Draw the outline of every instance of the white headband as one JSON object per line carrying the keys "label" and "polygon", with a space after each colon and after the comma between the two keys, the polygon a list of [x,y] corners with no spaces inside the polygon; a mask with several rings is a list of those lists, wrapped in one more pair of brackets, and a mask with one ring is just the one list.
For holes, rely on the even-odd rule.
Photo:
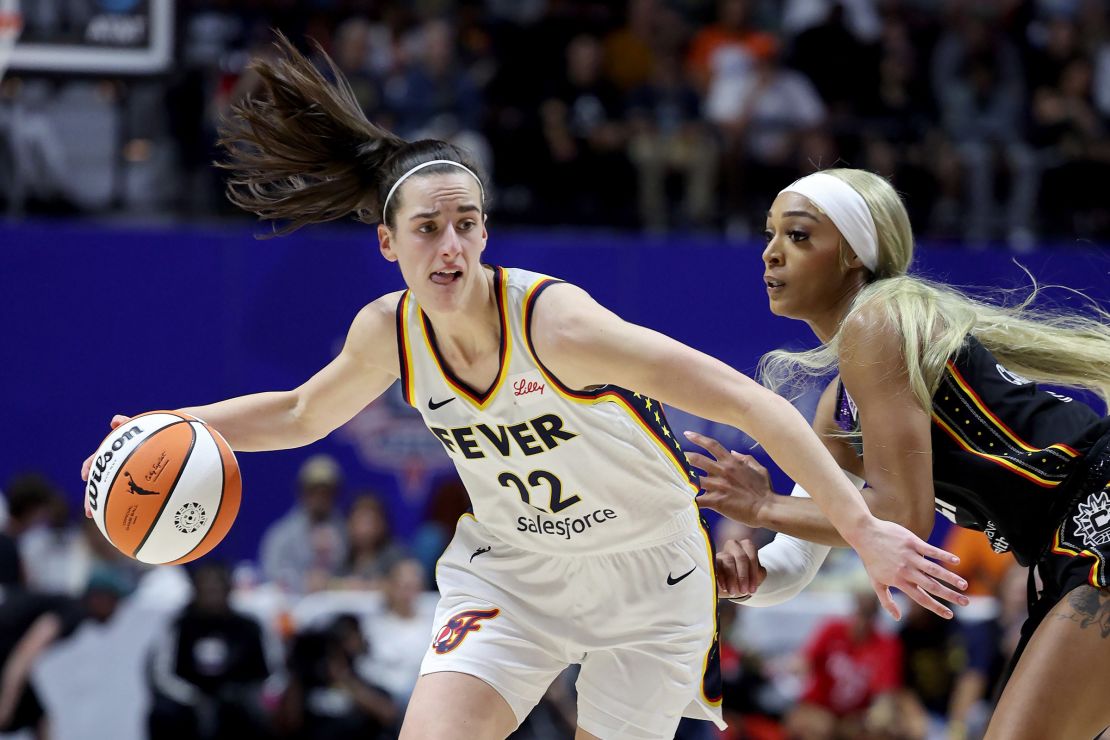
{"label": "white headband", "polygon": [[382,216],[384,221],[388,206],[389,201],[404,181],[415,173],[424,168],[435,165],[449,165],[457,167],[469,174],[477,181],[483,197],[484,197],[484,187],[480,179],[472,170],[460,163],[450,160],[437,159],[419,164],[415,166],[408,171],[397,180],[388,192],[382,207]]}
{"label": "white headband", "polygon": [[805,196],[828,216],[866,267],[873,272],[878,266],[878,238],[874,220],[865,200],[855,189],[835,176],[819,172],[801,178],[779,192],[793,192]]}

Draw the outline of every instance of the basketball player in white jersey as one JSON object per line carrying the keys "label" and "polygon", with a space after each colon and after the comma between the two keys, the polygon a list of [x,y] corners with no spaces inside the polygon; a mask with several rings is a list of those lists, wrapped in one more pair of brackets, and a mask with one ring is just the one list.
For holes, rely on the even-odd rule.
{"label": "basketball player in white jersey", "polygon": [[572,285],[530,272],[481,264],[486,239],[484,185],[462,150],[440,141],[406,142],[367,121],[338,70],[333,84],[282,39],[282,59],[255,63],[265,92],[240,104],[224,133],[233,202],[266,218],[285,220],[291,228],[355,214],[377,226],[380,252],[399,267],[409,289],[374,300],[356,316],[341,354],[302,386],[290,391],[250,395],[187,410],[217,428],[237,451],[271,450],[310,444],[346,422],[397,381],[460,470],[473,504],[436,569],[441,598],[421,673],[400,732],[403,738],[503,739],[515,729],[567,664],[579,663],[578,738],[670,738],[684,713],[721,722],[716,677],[716,592],[712,552],[693,500],[698,487],[663,416],[659,401],[747,430],[806,488],[867,565],[882,598],[891,605],[888,586],[896,586],[938,613],[951,613],[929,595],[962,601],[942,580],[962,588],[961,579],[925,558],[954,559],[898,526],[876,519],[793,406],[731,368],[658,333],[623,321]]}

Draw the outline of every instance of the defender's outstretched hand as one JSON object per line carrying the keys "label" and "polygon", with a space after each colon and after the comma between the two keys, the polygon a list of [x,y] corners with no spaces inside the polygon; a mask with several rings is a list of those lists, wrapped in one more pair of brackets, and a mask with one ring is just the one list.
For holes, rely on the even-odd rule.
{"label": "defender's outstretched hand", "polygon": [[[873,587],[885,609],[896,619],[900,619],[900,611],[889,590],[896,587],[925,608],[945,618],[952,618],[953,612],[934,597],[963,605],[968,603],[967,597],[947,585],[963,590],[968,586],[964,579],[929,558],[948,564],[959,563],[957,557],[924,541],[900,525],[871,516],[856,532],[839,534],[859,555],[871,579]],[[704,493],[697,498],[698,505],[753,527],[765,526],[760,519],[760,510],[775,497],[766,469],[750,456],[728,450],[715,439],[688,431],[686,437],[707,450],[710,456],[692,452],[686,454],[689,463],[706,472],[699,480]]]}
{"label": "defender's outstretched hand", "polygon": [[[95,454],[95,450],[84,462],[81,469],[81,476],[82,480],[87,482]],[[131,417],[122,415],[115,415],[110,422],[110,430],[113,430],[122,424],[130,420]],[[92,513],[86,491],[86,495],[84,501],[84,509],[86,518],[92,518]]]}
{"label": "defender's outstretched hand", "polygon": [[685,436],[694,443],[706,449],[713,457],[694,452],[686,452],[686,458],[690,464],[707,473],[699,478],[699,485],[704,492],[696,500],[700,507],[710,509],[749,526],[759,527],[757,520],[761,506],[774,495],[767,469],[751,456],[728,450],[715,439],[693,432],[686,432]]}

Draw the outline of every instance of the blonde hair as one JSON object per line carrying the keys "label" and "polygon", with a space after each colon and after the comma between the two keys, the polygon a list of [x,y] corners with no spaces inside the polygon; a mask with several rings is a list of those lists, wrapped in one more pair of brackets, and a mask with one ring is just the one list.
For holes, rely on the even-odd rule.
{"label": "blonde hair", "polygon": [[[832,169],[823,171],[847,183],[863,196],[875,221],[878,238],[878,264],[868,284],[856,295],[841,326],[865,309],[897,327],[911,387],[921,407],[928,411],[948,360],[959,351],[968,335],[974,336],[1010,370],[1038,382],[1089,390],[1110,403],[1110,314],[1091,302],[1095,317],[1031,308],[1041,289],[1034,280],[1031,292],[1018,302],[983,300],[956,289],[907,274],[913,256],[913,238],[908,216],[900,197],[887,180],[868,171],[852,169]],[[840,338],[839,330],[828,343],[808,351],[773,350],[760,361],[759,374],[764,383],[776,391],[828,376],[837,367]]]}

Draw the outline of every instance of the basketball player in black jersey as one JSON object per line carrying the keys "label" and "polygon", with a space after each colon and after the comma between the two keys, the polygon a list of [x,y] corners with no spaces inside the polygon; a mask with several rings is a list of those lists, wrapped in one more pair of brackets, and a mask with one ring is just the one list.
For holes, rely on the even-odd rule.
{"label": "basketball player in black jersey", "polygon": [[[888,181],[866,171],[839,169],[804,177],[780,193],[767,215],[765,277],[772,313],[806,321],[823,344],[816,350],[797,353],[774,351],[763,358],[762,373],[769,385],[839,373],[819,399],[814,425],[840,466],[868,481],[867,499],[875,515],[898,522],[925,538],[932,529],[935,509],[958,525],[984,531],[997,552],[1011,551],[1020,564],[1031,567],[1029,615],[1011,674],[987,731],[988,739],[1092,738],[1110,723],[1106,687],[1110,681],[1110,599],[1106,571],[1110,542],[1110,421],[1081,402],[1038,386],[1038,382],[1090,390],[1105,399],[1110,391],[1110,318],[1054,315],[1023,307],[1005,308],[906,274],[912,255],[912,235],[904,206]],[[727,450],[710,438],[687,434],[717,459],[691,453],[690,460],[704,471],[702,505],[737,519],[816,543],[842,544],[811,502],[795,496],[773,496],[763,469],[752,459]],[[757,559],[736,549],[732,554],[755,573],[761,571]]]}

